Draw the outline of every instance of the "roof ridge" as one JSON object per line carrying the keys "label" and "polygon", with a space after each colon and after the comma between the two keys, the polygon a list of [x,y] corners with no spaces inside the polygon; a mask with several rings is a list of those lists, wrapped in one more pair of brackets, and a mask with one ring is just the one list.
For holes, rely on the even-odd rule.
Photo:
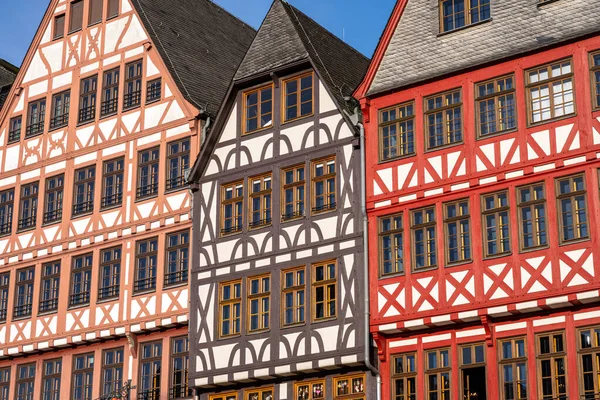
{"label": "roof ridge", "polygon": [[14,73],[16,75],[19,71],[19,67],[16,66],[4,59],[0,58],[0,65],[10,72]]}

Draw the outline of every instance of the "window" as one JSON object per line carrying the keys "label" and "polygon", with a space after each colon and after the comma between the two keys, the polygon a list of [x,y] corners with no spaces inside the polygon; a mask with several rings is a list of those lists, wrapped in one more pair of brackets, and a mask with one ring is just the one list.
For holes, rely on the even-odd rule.
{"label": "window", "polygon": [[283,185],[282,190],[282,220],[289,220],[304,216],[305,208],[305,169],[304,165],[301,165],[282,170],[282,176]]}
{"label": "window", "polygon": [[0,192],[0,235],[6,235],[11,233],[12,229],[12,218],[13,210],[14,194],[13,189]]}
{"label": "window", "polygon": [[332,210],[336,208],[336,160],[334,155],[321,160],[312,162],[313,198],[313,204],[312,211],[316,213]]}
{"label": "window", "polygon": [[9,366],[10,367],[0,368],[0,400],[9,400],[10,382],[11,367]]}
{"label": "window", "polygon": [[353,375],[349,376],[344,376],[333,379],[333,387],[334,389],[333,398],[335,400],[349,399],[354,400],[366,400],[365,383],[365,375]]}
{"label": "window", "polygon": [[305,323],[305,267],[300,267],[286,270],[282,272],[283,279],[282,290],[283,318],[284,316],[283,326]]}
{"label": "window", "polygon": [[304,399],[316,400],[325,399],[325,380],[315,380],[317,381],[303,382],[299,382],[295,383],[294,387],[295,399],[306,400]]}
{"label": "window", "polygon": [[444,204],[444,222],[446,239],[446,253],[447,263],[451,264],[469,261],[471,258],[470,222],[469,200],[468,199],[464,199]]}
{"label": "window", "polygon": [[426,148],[429,150],[448,145],[462,142],[463,138],[462,115],[462,92],[459,88],[452,91],[435,95],[425,98],[426,142]]}
{"label": "window", "polygon": [[148,400],[160,400],[160,388],[162,356],[162,342],[153,342],[151,343],[144,343],[140,345],[140,377],[137,392],[138,390],[138,398]]}
{"label": "window", "polygon": [[178,141],[172,142],[168,144],[168,153],[167,157],[168,169],[168,177],[166,185],[166,191],[183,187],[185,183],[185,172],[190,166],[190,139],[186,138]]}
{"label": "window", "polygon": [[135,274],[134,293],[139,292],[153,290],[156,288],[157,255],[158,248],[158,237],[147,239],[136,242],[136,267]]}
{"label": "window", "polygon": [[23,230],[37,226],[36,225],[37,216],[38,194],[39,182],[32,183],[21,186],[21,194],[19,215],[18,230]]}
{"label": "window", "polygon": [[559,213],[560,237],[561,243],[588,238],[587,204],[586,195],[585,174],[575,176],[557,179],[557,190],[558,194],[557,198]]}
{"label": "window", "polygon": [[393,394],[392,398],[395,400],[416,400],[417,398],[416,392],[417,380],[416,353],[412,353],[410,354],[405,354],[393,357],[393,370],[392,374]]}
{"label": "window", "polygon": [[451,374],[450,351],[449,349],[439,349],[426,352],[425,378],[426,380],[426,400],[436,400],[441,399],[445,400],[450,399],[450,380]]}
{"label": "window", "polygon": [[446,32],[483,21],[491,19],[490,0],[440,0],[441,22],[441,31]]}
{"label": "window", "polygon": [[229,282],[220,284],[219,291],[219,308],[220,330],[220,336],[224,337],[241,334],[241,280]]}
{"label": "window", "polygon": [[283,81],[284,91],[284,122],[311,115],[313,114],[313,73],[312,72]]}
{"label": "window", "polygon": [[52,312],[58,310],[58,305],[60,281],[60,277],[61,261],[52,261],[54,262],[49,262],[42,265],[41,294],[40,293],[39,313],[45,313]]}
{"label": "window", "polygon": [[31,316],[32,312],[33,296],[33,291],[35,275],[35,267],[28,267],[16,271],[16,284],[15,293],[14,318],[16,319]]}
{"label": "window", "polygon": [[20,116],[10,119],[9,126],[8,140],[8,144],[19,142],[21,137],[22,118],[23,117]]}
{"label": "window", "polygon": [[124,103],[124,109],[130,109],[139,106],[141,102],[142,73],[142,59],[134,62],[127,64],[125,68],[126,73]]}
{"label": "window", "polygon": [[72,371],[72,388],[71,399],[76,400],[92,400],[93,371],[94,367],[94,353],[89,353],[87,354],[75,355],[73,359]]}
{"label": "window", "polygon": [[245,106],[244,113],[244,128],[243,133],[250,133],[273,125],[273,85],[272,84],[244,93],[244,102]]}
{"label": "window", "polygon": [[485,357],[486,345],[482,343],[460,346],[460,366],[461,386],[463,395],[461,399],[470,400],[487,399],[486,378],[486,364]]}
{"label": "window", "polygon": [[572,60],[564,60],[558,62],[533,69],[526,72],[526,79],[528,99],[528,122],[532,124],[541,122],[570,115],[575,113],[575,107],[572,64]]}
{"label": "window", "polygon": [[581,398],[586,399],[596,399],[600,393],[600,327],[590,327],[579,330],[578,334],[579,340],[579,376],[583,391]]}
{"label": "window", "polygon": [[160,147],[156,147],[146,150],[140,151],[138,154],[138,175],[137,198],[139,199],[153,196],[158,193],[159,159]]}
{"label": "window", "polygon": [[64,175],[63,174],[52,177],[46,179],[45,201],[44,218],[44,224],[48,224],[53,222],[57,222],[62,219],[62,215],[64,187]]}
{"label": "window", "polygon": [[600,52],[597,52],[590,55],[591,80],[592,88],[593,106],[594,110],[600,108]]}
{"label": "window", "polygon": [[245,391],[244,400],[274,400],[274,393],[273,388],[265,388],[263,389],[249,389]]}
{"label": "window", "polygon": [[435,208],[436,207],[432,206],[421,209],[412,211],[412,223],[411,227],[413,246],[413,269],[418,270],[435,267],[437,266],[436,231]]}
{"label": "window", "polygon": [[545,187],[543,182],[517,188],[518,212],[520,231],[520,242],[522,250],[529,250],[547,245],[546,207]]}
{"label": "window", "polygon": [[102,95],[101,112],[102,117],[114,114],[117,112],[118,107],[120,72],[119,67],[114,69],[110,70],[103,73]]}
{"label": "window", "polygon": [[83,10],[84,2],[85,1],[81,0],[71,2],[70,9],[69,32],[69,34],[79,30],[81,30],[83,22]]}
{"label": "window", "polygon": [[270,275],[263,276],[248,278],[248,297],[249,319],[249,332],[252,332],[268,330],[270,326]]}
{"label": "window", "polygon": [[482,200],[484,233],[484,255],[487,257],[500,255],[510,253],[509,205],[508,194],[506,191],[481,196]]}
{"label": "window", "polygon": [[380,271],[380,276],[404,272],[403,257],[403,229],[402,214],[382,217],[379,220]]}
{"label": "window", "polygon": [[271,213],[272,189],[272,178],[270,174],[249,178],[250,186],[250,219],[249,224],[250,228],[255,228],[270,225],[272,220]]}
{"label": "window", "polygon": [[93,211],[94,203],[95,175],[95,165],[93,165],[88,167],[82,168],[75,171],[74,193],[73,216],[75,216],[91,212]]}
{"label": "window", "polygon": [[169,395],[169,399],[187,398],[192,396],[192,391],[188,387],[189,350],[189,340],[187,336],[172,338],[171,345],[171,387]]}
{"label": "window", "polygon": [[527,400],[527,364],[526,345],[525,338],[514,338],[500,341],[500,363],[499,367],[500,371],[501,386],[500,388],[502,400]]}
{"label": "window", "polygon": [[103,5],[103,0],[90,0],[89,4],[88,25],[89,26],[93,25],[102,21]]}
{"label": "window", "polygon": [[[81,80],[80,100],[79,107],[78,123],[83,123],[95,120],[96,110],[97,82],[98,78],[97,75],[95,75]],[[102,0],[90,0],[93,8],[94,1],[102,3]]]}
{"label": "window", "polygon": [[33,400],[34,391],[35,375],[36,363],[30,363],[32,364],[21,365],[17,365],[16,389],[15,392],[16,400]]}
{"label": "window", "polygon": [[221,229],[221,234],[223,235],[240,232],[243,226],[243,200],[244,192],[243,181],[233,182],[222,186]]}
{"label": "window", "polygon": [[101,253],[100,276],[100,285],[98,293],[98,299],[102,300],[118,298],[120,289],[120,272],[122,252],[120,246],[114,248],[102,250]]}
{"label": "window", "polygon": [[119,0],[108,0],[107,5],[107,19],[110,19],[115,17],[119,15]]}
{"label": "window", "polygon": [[40,134],[44,131],[44,127],[46,106],[46,99],[44,98],[29,103],[28,109],[27,126],[26,131],[25,138],[29,138]]}
{"label": "window", "polygon": [[150,103],[158,101],[161,99],[161,94],[162,82],[161,78],[160,78],[149,81],[147,84],[146,103]]}
{"label": "window", "polygon": [[567,392],[566,363],[565,342],[564,333],[559,332],[541,334],[537,336],[538,346],[538,379],[540,390],[539,390],[542,400],[564,400],[568,399]]}
{"label": "window", "polygon": [[52,96],[52,105],[50,125],[50,129],[55,129],[63,127],[68,125],[69,119],[70,95],[70,91],[66,91]]}
{"label": "window", "polygon": [[174,285],[188,281],[189,259],[189,242],[190,236],[189,231],[171,233],[166,236],[166,261],[165,286],[169,286]]}
{"label": "window", "polygon": [[124,383],[123,369],[124,351],[122,347],[118,348],[110,349],[102,351],[101,387],[101,395],[106,396],[116,392],[122,388]]}
{"label": "window", "polygon": [[219,394],[213,395],[209,395],[208,399],[211,400],[237,400],[237,392],[230,392],[232,393]]}
{"label": "window", "polygon": [[124,164],[124,157],[112,160],[103,163],[103,187],[102,192],[101,207],[104,208],[119,206],[122,204],[123,192]]}
{"label": "window", "polygon": [[62,361],[61,359],[55,359],[51,360],[46,360],[43,362],[42,391],[42,400],[60,400],[61,392],[61,383]]}
{"label": "window", "polygon": [[387,109],[380,112],[379,143],[380,161],[384,161],[403,156],[412,155],[415,153],[414,137],[414,122],[415,118],[414,111],[414,103],[410,102]]}
{"label": "window", "polygon": [[514,76],[511,75],[476,84],[476,110],[478,137],[485,137],[517,128],[515,89],[514,82]]}
{"label": "window", "polygon": [[54,20],[53,39],[54,40],[60,39],[64,37],[65,19],[65,14],[55,16]]}
{"label": "window", "polygon": [[8,306],[8,300],[10,281],[10,272],[5,272],[7,273],[0,274],[0,322],[5,322],[7,318]]}
{"label": "window", "polygon": [[337,314],[337,307],[336,303],[337,295],[337,267],[335,261],[331,261],[313,265],[313,280],[312,297],[314,306],[313,311],[313,320],[317,321],[335,318]]}
{"label": "window", "polygon": [[70,306],[77,306],[89,304],[90,298],[90,291],[93,255],[91,253],[74,257],[72,260],[71,285]]}

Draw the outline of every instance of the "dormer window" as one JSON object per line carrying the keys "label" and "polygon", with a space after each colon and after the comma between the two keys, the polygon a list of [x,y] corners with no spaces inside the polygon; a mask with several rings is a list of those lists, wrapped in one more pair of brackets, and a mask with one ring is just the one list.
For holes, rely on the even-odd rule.
{"label": "dormer window", "polygon": [[284,86],[284,122],[308,116],[313,114],[313,73],[311,72],[303,75],[293,77],[284,81],[283,88]]}
{"label": "dormer window", "polygon": [[472,25],[486,20],[491,19],[490,0],[440,0],[441,32],[447,32],[461,28],[465,26]]}
{"label": "dormer window", "polygon": [[270,127],[273,125],[273,85],[270,84],[244,93],[244,122],[243,133],[246,134]]}

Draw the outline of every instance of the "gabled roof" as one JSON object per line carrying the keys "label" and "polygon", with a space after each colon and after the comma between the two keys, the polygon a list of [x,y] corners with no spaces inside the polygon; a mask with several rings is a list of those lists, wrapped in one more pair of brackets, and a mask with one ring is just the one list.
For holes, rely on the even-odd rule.
{"label": "gabled roof", "polygon": [[382,93],[471,68],[506,59],[566,42],[600,32],[600,7],[592,6],[589,0],[563,0],[541,4],[536,0],[491,0],[492,20],[440,36],[438,0],[398,0],[387,27],[383,34],[364,82],[355,95],[360,97]]}
{"label": "gabled roof", "polygon": [[215,117],[226,95],[230,83],[242,59],[246,53],[256,34],[254,29],[210,0],[131,0],[134,6],[183,96],[198,108],[206,110],[208,114]]}
{"label": "gabled roof", "polygon": [[18,68],[6,61],[0,58],[0,109],[1,109],[7,97],[11,87],[15,79],[18,72]]}

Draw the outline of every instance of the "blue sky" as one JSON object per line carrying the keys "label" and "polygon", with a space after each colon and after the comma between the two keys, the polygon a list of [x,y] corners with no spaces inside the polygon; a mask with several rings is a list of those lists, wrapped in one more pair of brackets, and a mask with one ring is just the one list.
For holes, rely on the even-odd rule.
{"label": "blue sky", "polygon": [[[345,41],[370,58],[382,32],[396,0],[288,0],[290,4],[294,5],[333,33],[340,37],[344,36]],[[20,0],[16,1],[0,0],[3,4],[0,16],[0,57],[18,66],[21,62],[37,29],[50,0]],[[271,0],[213,0],[254,27],[258,28],[271,4]]]}

